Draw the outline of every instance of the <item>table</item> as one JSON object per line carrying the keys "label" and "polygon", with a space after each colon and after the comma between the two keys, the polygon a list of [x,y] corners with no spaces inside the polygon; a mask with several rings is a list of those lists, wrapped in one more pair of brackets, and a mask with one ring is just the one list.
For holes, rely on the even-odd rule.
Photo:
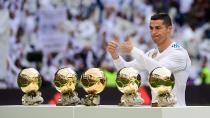
{"label": "table", "polygon": [[12,105],[6,105],[4,106],[0,106],[0,118],[198,118],[200,117],[205,118],[209,118],[210,116],[210,106],[198,106],[176,107],[152,107],[148,106],[130,107],[124,107],[113,105],[109,105],[89,106],[84,106],[80,105],[76,106],[64,106],[46,105],[34,106]]}

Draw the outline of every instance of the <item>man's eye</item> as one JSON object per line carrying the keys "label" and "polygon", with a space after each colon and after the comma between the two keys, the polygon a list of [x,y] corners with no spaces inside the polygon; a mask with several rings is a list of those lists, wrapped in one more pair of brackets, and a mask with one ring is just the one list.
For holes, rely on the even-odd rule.
{"label": "man's eye", "polygon": [[151,30],[154,28],[150,27],[150,31]]}
{"label": "man's eye", "polygon": [[156,27],[156,29],[161,29],[161,27]]}

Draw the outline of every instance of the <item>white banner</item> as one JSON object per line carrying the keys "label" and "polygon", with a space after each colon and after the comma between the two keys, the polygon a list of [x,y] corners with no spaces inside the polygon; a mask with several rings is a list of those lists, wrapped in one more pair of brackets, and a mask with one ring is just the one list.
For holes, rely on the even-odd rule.
{"label": "white banner", "polygon": [[50,35],[45,35],[43,34],[39,35],[39,44],[42,48],[44,52],[58,52],[63,51],[67,48],[68,40],[68,35],[65,33],[54,33]]}
{"label": "white banner", "polygon": [[42,48],[44,52],[58,52],[64,50],[67,46],[68,40],[68,36],[66,32],[61,32],[60,29],[60,25],[67,19],[66,10],[63,8],[53,8],[49,9],[40,9],[38,16],[39,16],[39,37],[39,43]]}

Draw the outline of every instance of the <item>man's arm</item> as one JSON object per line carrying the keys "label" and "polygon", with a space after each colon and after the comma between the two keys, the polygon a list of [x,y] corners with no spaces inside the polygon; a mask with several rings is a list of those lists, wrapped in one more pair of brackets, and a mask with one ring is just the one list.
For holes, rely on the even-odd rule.
{"label": "man's arm", "polygon": [[137,63],[142,63],[142,64],[146,70],[150,72],[154,69],[158,67],[165,67],[169,69],[173,72],[174,72],[185,69],[187,63],[187,59],[184,53],[179,50],[171,52],[169,55],[162,60],[161,61],[157,61],[149,57],[142,51],[134,47],[131,52],[131,55],[139,62]]}
{"label": "man's arm", "polygon": [[114,60],[113,59],[114,64],[118,71],[123,68],[126,67],[132,67],[138,70],[139,71],[144,71],[145,70],[142,64],[137,62],[137,60],[136,59],[129,62],[125,61],[120,55],[119,58]]}

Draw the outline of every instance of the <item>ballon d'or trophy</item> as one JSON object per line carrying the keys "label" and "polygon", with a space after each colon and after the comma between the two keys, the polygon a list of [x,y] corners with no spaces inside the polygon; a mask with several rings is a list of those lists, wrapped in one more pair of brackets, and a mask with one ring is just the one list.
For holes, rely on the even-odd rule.
{"label": "ballon d'or trophy", "polygon": [[78,96],[77,92],[74,91],[76,86],[77,80],[77,76],[75,71],[70,68],[66,67],[67,68],[62,68],[58,70],[55,74],[54,83],[56,88],[61,94],[59,98],[58,103],[55,105],[60,106],[71,106],[76,105],[80,103],[80,100]]}
{"label": "ballon d'or trophy", "polygon": [[97,94],[103,91],[105,87],[106,83],[106,78],[103,72],[104,71],[102,71],[98,68],[90,68],[92,69],[88,69],[81,77],[80,82],[83,88],[88,94],[89,95],[87,95],[82,99],[82,103],[87,106],[95,106],[100,104],[100,96],[98,95]]}
{"label": "ballon d'or trophy", "polygon": [[37,70],[33,68],[29,68],[25,69],[21,70],[21,71],[18,76],[17,81],[19,88],[25,93],[23,97],[22,98],[22,104],[25,105],[38,105],[42,103],[43,103],[43,98],[41,96],[41,92],[37,91],[40,89],[42,81],[41,76]]}
{"label": "ballon d'or trophy", "polygon": [[141,84],[141,77],[139,73],[138,75],[138,71],[131,67],[127,67],[129,68],[122,68],[122,69],[118,71],[117,75],[116,82],[117,87],[123,94],[120,101],[119,105],[124,106],[134,106],[142,104],[144,101],[141,97],[140,93],[138,93],[138,90]]}
{"label": "ballon d'or trophy", "polygon": [[155,102],[152,103],[152,106],[155,107],[171,107],[175,105],[176,103],[176,99],[174,95],[173,93],[172,95],[172,90],[175,84],[175,79],[173,73],[168,69],[164,67],[157,67],[159,68],[155,68],[150,74],[149,79],[150,86],[152,90],[153,90],[156,95]]}

